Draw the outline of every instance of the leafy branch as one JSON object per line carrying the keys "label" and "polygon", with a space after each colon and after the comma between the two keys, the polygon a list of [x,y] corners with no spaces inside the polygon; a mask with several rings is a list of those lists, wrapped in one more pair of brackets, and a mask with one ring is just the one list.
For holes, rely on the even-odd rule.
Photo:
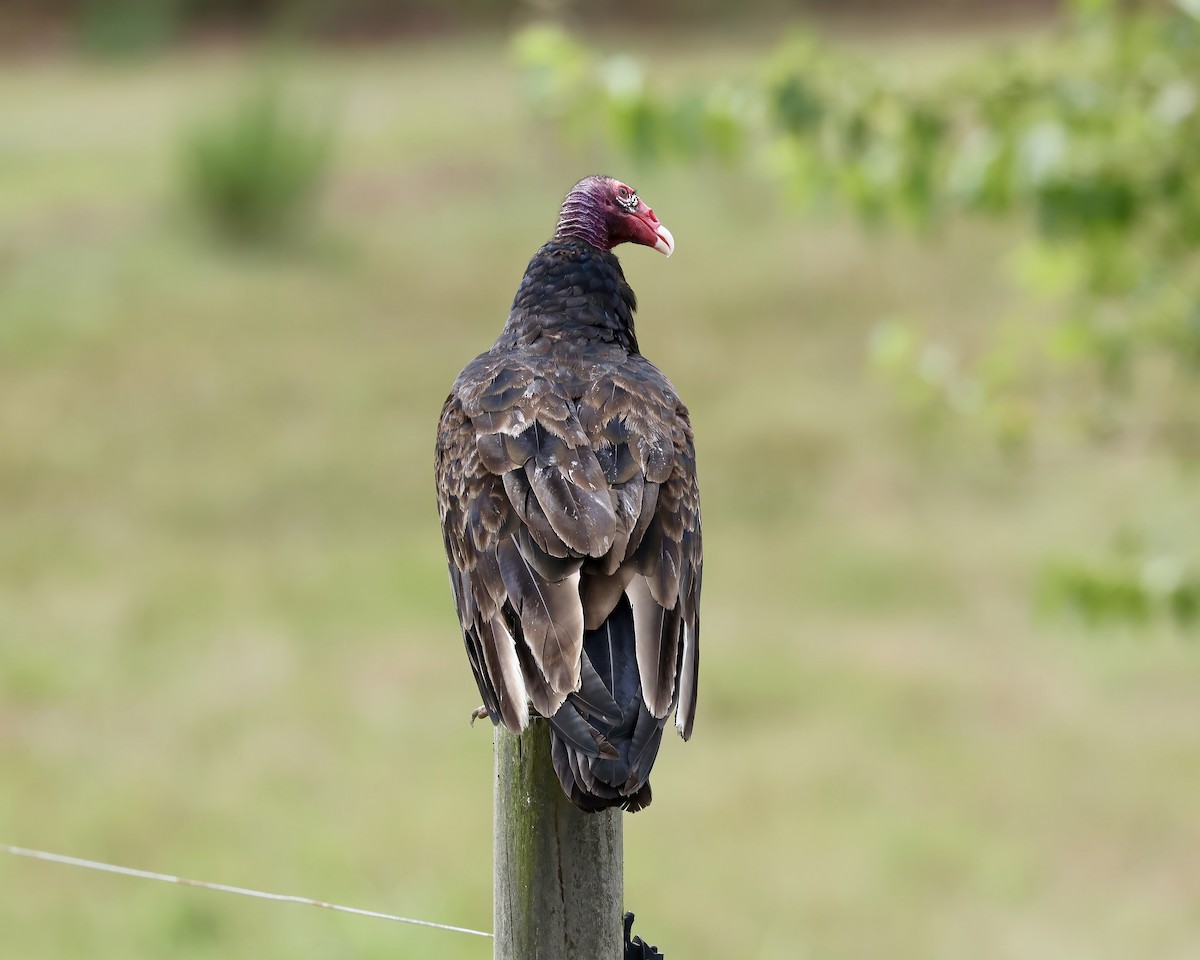
{"label": "leafy branch", "polygon": [[[754,83],[738,86],[725,82],[673,94],[654,88],[637,62],[627,56],[600,58],[556,27],[533,27],[520,35],[515,46],[530,104],[571,142],[600,133],[606,141],[642,161],[680,163],[711,156],[728,163],[755,161],[769,166],[787,192],[811,207],[847,208],[871,224],[910,224],[924,231],[960,215],[1021,218],[1030,229],[1012,260],[1024,285],[1054,304],[1052,323],[1027,315],[1010,317],[981,357],[970,363],[953,356],[954,378],[929,379],[920,331],[896,322],[876,333],[874,358],[890,377],[923,383],[917,394],[951,413],[981,416],[1006,440],[1019,447],[1069,391],[1065,416],[1103,435],[1135,423],[1186,452],[1200,451],[1200,432],[1193,417],[1200,357],[1200,122],[1200,2],[1184,0],[1174,7],[1134,9],[1090,0],[1064,29],[927,81],[902,83],[877,64],[847,55],[807,34],[786,40]],[[1140,381],[1167,376],[1185,392],[1149,389],[1153,416],[1121,417]]]}
{"label": "leafy branch", "polygon": [[[874,61],[849,55],[808,34],[786,39],[756,78],[740,85],[723,79],[676,93],[657,88],[637,61],[627,56],[601,57],[558,28],[539,26],[519,34],[515,48],[531,109],[570,143],[596,138],[645,163],[693,163],[703,160],[770,170],[784,192],[809,209],[848,210],[870,225],[906,225],[924,233],[959,217],[988,217],[1021,223],[1024,229],[1009,261],[1031,304],[995,325],[975,352],[927,338],[919,322],[892,320],[876,325],[867,354],[920,424],[935,421],[980,423],[1011,452],[1025,451],[1041,435],[1057,436],[1063,429],[1165,453],[1182,467],[1194,463],[1200,450],[1200,79],[1200,0],[1153,3],[1076,0],[1070,20],[1056,30],[937,76],[904,81]],[[1043,596],[1080,611],[1090,623],[1166,619],[1185,626],[1197,620],[1199,581],[1183,559],[1195,546],[1171,537],[1173,548],[1095,562],[1057,561],[1043,573]],[[1176,570],[1168,590],[1151,571]]]}

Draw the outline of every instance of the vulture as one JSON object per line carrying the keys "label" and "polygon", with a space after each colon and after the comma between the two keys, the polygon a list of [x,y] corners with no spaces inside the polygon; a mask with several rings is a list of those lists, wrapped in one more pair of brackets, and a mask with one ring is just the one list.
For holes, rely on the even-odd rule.
{"label": "vulture", "polygon": [[649,776],[671,711],[680,736],[690,738],[697,700],[702,543],[693,436],[688,411],[665,375],[640,353],[634,325],[635,296],[612,249],[628,241],[672,255],[674,237],[630,186],[609,177],[591,175],[573,186],[562,205],[555,234],[529,261],[499,339],[461,371],[441,412],[436,445],[437,497],[452,587],[466,652],[483,704],[474,714],[519,733],[537,716],[549,722],[554,770],[569,801],[588,812],[616,806],[635,812],[651,802]]}

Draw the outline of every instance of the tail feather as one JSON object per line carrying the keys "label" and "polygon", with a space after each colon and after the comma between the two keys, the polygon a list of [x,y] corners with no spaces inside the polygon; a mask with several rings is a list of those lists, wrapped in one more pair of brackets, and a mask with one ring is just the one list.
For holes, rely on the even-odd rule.
{"label": "tail feather", "polygon": [[621,710],[590,660],[585,655],[581,662],[581,686],[580,691],[567,695],[582,712],[612,725],[619,724]]}
{"label": "tail feather", "polygon": [[632,812],[650,804],[651,794],[648,778],[661,741],[666,718],[655,718],[645,704],[637,662],[634,613],[628,597],[622,596],[607,619],[597,629],[585,631],[583,643],[583,689],[570,697],[550,719],[553,764],[566,796],[578,807],[591,812],[618,805]]}

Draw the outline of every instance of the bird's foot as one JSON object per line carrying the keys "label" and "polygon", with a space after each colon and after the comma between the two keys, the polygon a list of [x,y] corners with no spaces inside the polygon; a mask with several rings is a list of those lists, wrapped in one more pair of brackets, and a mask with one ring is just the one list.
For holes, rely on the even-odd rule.
{"label": "bird's foot", "polygon": [[470,713],[470,723],[472,728],[476,720],[488,718],[490,716],[486,706],[481,705]]}

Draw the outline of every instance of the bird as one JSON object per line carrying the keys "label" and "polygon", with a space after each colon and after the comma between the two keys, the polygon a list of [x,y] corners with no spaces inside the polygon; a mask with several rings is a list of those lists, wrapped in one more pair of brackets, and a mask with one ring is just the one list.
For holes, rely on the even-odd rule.
{"label": "bird", "polygon": [[697,700],[703,551],[694,439],[689,413],[668,378],[640,352],[634,324],[637,300],[612,249],[626,241],[672,255],[675,238],[633,188],[612,177],[594,175],[576,182],[563,200],[554,234],[530,259],[498,340],[463,368],[442,408],[437,433],[435,473],[438,505],[454,598],[466,652],[483,704],[475,713],[518,734],[540,717],[549,723],[553,767],[567,799],[582,811],[641,810],[651,802],[650,774],[671,712],[684,741],[692,735]]}

